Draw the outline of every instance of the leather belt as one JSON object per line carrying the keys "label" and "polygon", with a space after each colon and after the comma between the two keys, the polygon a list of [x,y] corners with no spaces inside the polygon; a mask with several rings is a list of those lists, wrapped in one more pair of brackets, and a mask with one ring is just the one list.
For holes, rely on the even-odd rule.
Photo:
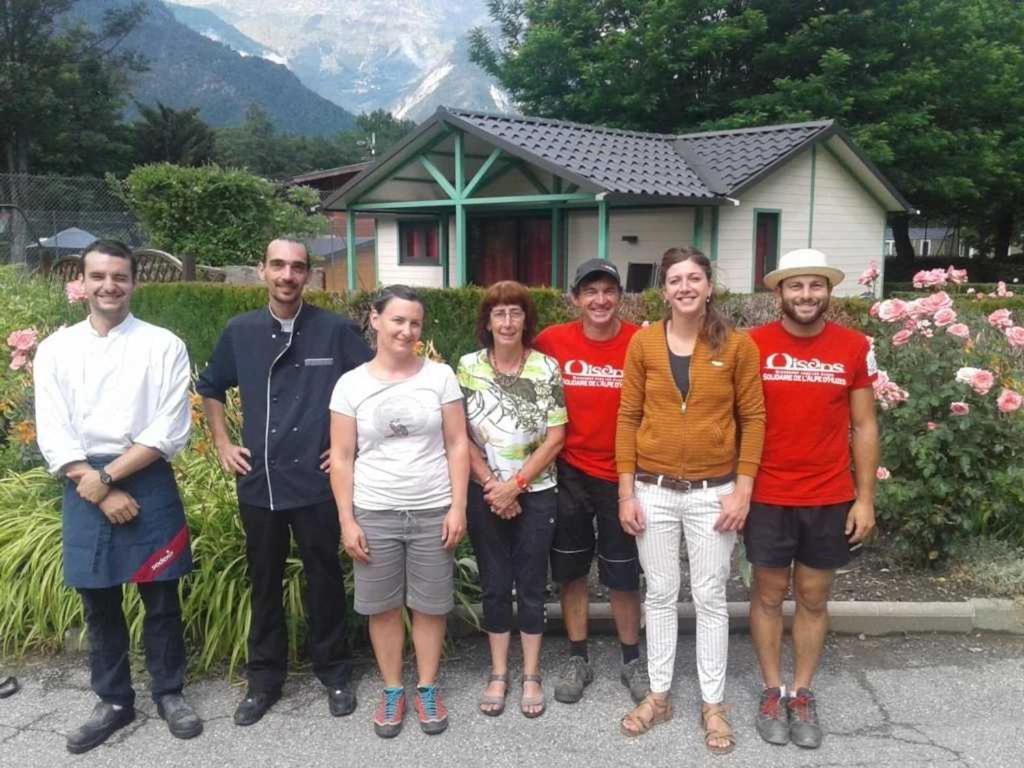
{"label": "leather belt", "polygon": [[641,482],[680,491],[686,491],[710,488],[724,485],[735,480],[735,474],[731,473],[720,477],[697,480],[693,480],[671,475],[655,474],[638,469],[634,476],[635,480]]}

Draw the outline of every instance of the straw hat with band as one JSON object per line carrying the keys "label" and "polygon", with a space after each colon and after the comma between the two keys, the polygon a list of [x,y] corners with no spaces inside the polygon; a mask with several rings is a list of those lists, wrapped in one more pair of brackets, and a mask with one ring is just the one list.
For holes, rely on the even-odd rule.
{"label": "straw hat with band", "polygon": [[842,270],[828,266],[826,254],[815,249],[805,248],[787,252],[780,258],[778,268],[765,275],[763,279],[764,285],[770,289],[775,289],[779,283],[790,277],[806,275],[814,275],[826,278],[833,288],[845,279],[845,274]]}

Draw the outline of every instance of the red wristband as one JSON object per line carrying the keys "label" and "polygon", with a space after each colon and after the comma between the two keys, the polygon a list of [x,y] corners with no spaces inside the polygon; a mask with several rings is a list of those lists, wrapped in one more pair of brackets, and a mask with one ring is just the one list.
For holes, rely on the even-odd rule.
{"label": "red wristband", "polygon": [[528,488],[530,484],[521,472],[517,472],[514,477],[514,479],[519,490],[525,492]]}

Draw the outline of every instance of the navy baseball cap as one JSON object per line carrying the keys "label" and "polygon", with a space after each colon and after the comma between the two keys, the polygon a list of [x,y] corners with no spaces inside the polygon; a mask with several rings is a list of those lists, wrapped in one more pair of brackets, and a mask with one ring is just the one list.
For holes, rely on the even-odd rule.
{"label": "navy baseball cap", "polygon": [[616,282],[620,289],[622,288],[620,273],[614,264],[609,260],[597,258],[593,258],[586,261],[579,265],[575,273],[572,283],[571,288],[575,291],[584,280],[589,277],[598,275],[612,278]]}

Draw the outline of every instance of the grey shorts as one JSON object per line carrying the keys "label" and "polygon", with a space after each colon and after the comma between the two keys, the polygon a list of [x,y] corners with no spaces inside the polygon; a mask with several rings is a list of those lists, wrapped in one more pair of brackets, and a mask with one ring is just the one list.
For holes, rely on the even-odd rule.
{"label": "grey shorts", "polygon": [[448,507],[423,510],[366,510],[355,506],[354,516],[364,533],[369,551],[370,563],[354,562],[354,608],[362,615],[375,615],[406,605],[411,609],[429,615],[445,615],[454,608],[454,555],[443,547],[441,536],[444,517],[450,511]]}

